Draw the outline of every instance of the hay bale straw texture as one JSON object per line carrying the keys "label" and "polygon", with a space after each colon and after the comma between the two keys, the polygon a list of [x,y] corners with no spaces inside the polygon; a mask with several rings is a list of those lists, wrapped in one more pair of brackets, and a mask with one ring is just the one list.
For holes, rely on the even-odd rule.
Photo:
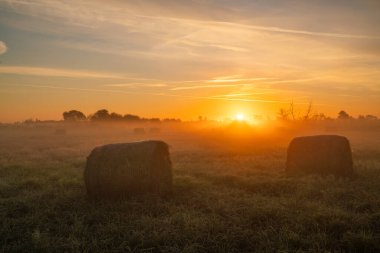
{"label": "hay bale straw texture", "polygon": [[310,173],[315,174],[319,174],[325,176],[330,174],[339,177],[350,177],[353,173],[353,164],[351,148],[349,141],[346,137],[334,135],[317,135],[315,136],[307,136],[294,138],[289,145],[287,152],[286,171],[290,174],[306,174]]}
{"label": "hay bale straw texture", "polygon": [[172,189],[172,167],[168,145],[162,141],[141,141],[143,142],[112,144],[96,147],[87,158],[87,163],[85,168],[84,177],[88,195],[92,198],[121,198],[143,193],[151,193],[162,196],[170,193]]}

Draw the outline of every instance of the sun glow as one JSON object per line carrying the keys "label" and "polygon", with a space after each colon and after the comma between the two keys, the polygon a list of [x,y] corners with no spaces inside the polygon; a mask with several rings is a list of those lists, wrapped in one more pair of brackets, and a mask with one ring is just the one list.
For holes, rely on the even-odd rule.
{"label": "sun glow", "polygon": [[235,120],[240,121],[245,121],[245,118],[244,114],[240,113],[239,113],[235,115]]}

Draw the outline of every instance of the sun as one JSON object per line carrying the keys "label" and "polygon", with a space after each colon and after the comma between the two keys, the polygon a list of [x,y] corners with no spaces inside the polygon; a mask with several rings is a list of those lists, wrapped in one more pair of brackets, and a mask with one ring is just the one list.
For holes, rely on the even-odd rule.
{"label": "sun", "polygon": [[244,121],[245,119],[245,118],[244,114],[240,113],[239,113],[235,115],[235,120],[240,121]]}

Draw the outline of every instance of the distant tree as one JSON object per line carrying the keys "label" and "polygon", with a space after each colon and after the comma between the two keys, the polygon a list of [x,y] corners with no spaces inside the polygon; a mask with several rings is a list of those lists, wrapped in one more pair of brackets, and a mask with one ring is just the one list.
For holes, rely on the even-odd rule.
{"label": "distant tree", "polygon": [[129,121],[138,121],[142,119],[139,117],[140,116],[130,114],[127,114],[123,116],[123,119]]}
{"label": "distant tree", "polygon": [[96,121],[105,121],[110,119],[110,115],[108,111],[109,110],[104,109],[100,109],[102,110],[99,110],[91,116],[91,120]]}
{"label": "distant tree", "polygon": [[63,119],[66,121],[81,121],[86,119],[86,117],[82,112],[75,110],[69,110],[71,111],[67,111],[63,112]]}
{"label": "distant tree", "polygon": [[312,102],[310,101],[308,105],[307,109],[304,116],[303,117],[304,120],[306,120],[310,119],[310,115],[312,111]]}
{"label": "distant tree", "polygon": [[162,120],[165,122],[168,122],[179,123],[182,121],[180,119],[170,118],[166,118]]}
{"label": "distant tree", "polygon": [[31,119],[27,119],[22,122],[25,124],[32,124],[36,122],[34,119],[30,118]]}
{"label": "distant tree", "polygon": [[289,109],[280,108],[280,110],[277,114],[277,119],[282,120],[293,120],[293,121],[301,119],[309,119],[312,107],[312,103],[310,102],[306,112],[304,116],[302,117],[301,117],[298,112],[296,116],[296,113],[294,103],[292,100],[289,105]]}
{"label": "distant tree", "polygon": [[338,113],[338,119],[347,120],[347,119],[351,119],[351,116],[346,112],[342,110]]}
{"label": "distant tree", "polygon": [[376,120],[379,118],[377,116],[373,115],[366,115],[365,118],[367,120]]}
{"label": "distant tree", "polygon": [[318,120],[316,121],[321,120],[326,120],[327,118],[327,116],[325,114],[321,113],[316,113],[318,114],[314,114],[311,118],[313,120]]}
{"label": "distant tree", "polygon": [[277,115],[277,119],[286,121],[287,120],[289,119],[289,111],[283,108],[280,108],[280,109]]}
{"label": "distant tree", "polygon": [[288,114],[291,115],[292,119],[293,120],[295,120],[296,119],[295,114],[294,107],[294,103],[292,100],[289,106],[289,109]]}
{"label": "distant tree", "polygon": [[162,121],[158,118],[151,118],[150,117],[149,122],[155,123],[159,123]]}
{"label": "distant tree", "polygon": [[123,116],[120,114],[113,112],[109,115],[109,119],[114,121],[123,120]]}

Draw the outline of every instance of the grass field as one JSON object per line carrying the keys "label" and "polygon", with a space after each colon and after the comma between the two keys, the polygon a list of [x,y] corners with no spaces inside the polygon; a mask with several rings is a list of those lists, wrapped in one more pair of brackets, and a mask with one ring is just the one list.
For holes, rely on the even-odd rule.
{"label": "grass field", "polygon": [[[317,176],[287,177],[284,173],[287,143],[292,139],[292,133],[276,141],[265,137],[260,138],[239,136],[215,137],[163,128],[158,136],[135,136],[129,127],[67,127],[67,135],[56,135],[54,127],[18,128],[0,128],[0,251],[5,252],[375,252],[380,252],[380,134],[373,132],[347,132],[343,134],[350,138],[354,154],[356,175],[353,180],[335,179],[331,177],[322,178]],[[83,178],[83,171],[87,155],[96,146],[107,143],[132,141],[145,138],[162,139],[170,145],[174,172],[174,191],[172,196],[165,198],[143,196],[116,202],[93,202],[87,199]]]}

